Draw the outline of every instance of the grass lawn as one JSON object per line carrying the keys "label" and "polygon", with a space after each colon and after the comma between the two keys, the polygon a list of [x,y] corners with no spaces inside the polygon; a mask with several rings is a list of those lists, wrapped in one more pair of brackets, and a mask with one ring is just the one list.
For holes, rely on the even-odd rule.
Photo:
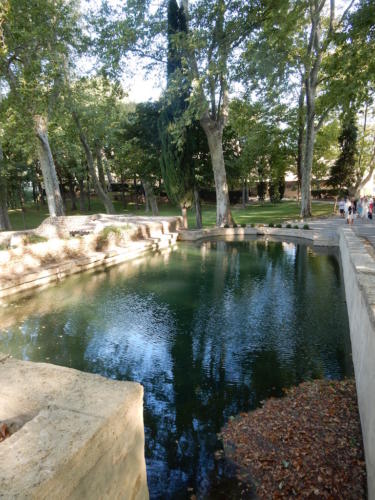
{"label": "grass lawn", "polygon": [[[261,203],[253,203],[244,209],[239,207],[232,208],[232,213],[236,223],[240,224],[263,223],[267,224],[271,222],[276,223],[282,222],[289,219],[295,219],[299,218],[299,204],[294,201],[284,201],[277,204],[273,204],[269,202]],[[42,207],[38,210],[35,206],[31,205],[26,207],[25,222],[20,210],[11,210],[9,214],[13,230],[32,229],[38,226],[48,215],[48,210],[46,206]],[[210,227],[215,225],[216,217],[215,205],[203,204],[203,223],[204,227]],[[332,214],[333,210],[333,204],[320,202],[313,202],[313,216],[326,216]],[[119,201],[114,203],[118,214],[147,215],[142,205],[138,211],[134,204],[129,203],[125,211]],[[159,204],[160,215],[180,215],[180,210],[168,204]],[[98,200],[93,199],[91,204],[92,208],[90,212],[85,212],[83,214],[104,213],[103,207]],[[193,211],[189,211],[188,215],[189,223],[189,227],[195,228],[195,215]],[[80,212],[71,212],[68,210],[66,215],[79,215]]]}

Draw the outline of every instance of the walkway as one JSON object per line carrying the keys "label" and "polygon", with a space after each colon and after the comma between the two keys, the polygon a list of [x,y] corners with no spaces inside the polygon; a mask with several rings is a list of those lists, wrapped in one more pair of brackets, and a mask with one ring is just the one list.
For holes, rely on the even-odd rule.
{"label": "walkway", "polygon": [[338,232],[340,227],[347,227],[351,227],[357,236],[369,242],[375,250],[375,221],[371,221],[368,219],[363,220],[361,219],[354,219],[353,225],[349,226],[346,224],[346,220],[338,216],[328,217],[330,218],[313,220],[309,223],[310,229],[318,230],[325,234],[328,239],[338,239]]}

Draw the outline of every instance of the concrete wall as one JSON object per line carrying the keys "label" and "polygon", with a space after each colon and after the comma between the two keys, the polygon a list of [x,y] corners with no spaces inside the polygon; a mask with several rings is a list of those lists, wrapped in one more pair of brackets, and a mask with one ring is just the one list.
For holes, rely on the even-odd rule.
{"label": "concrete wall", "polygon": [[357,237],[350,228],[342,228],[340,234],[340,243],[341,257],[344,277],[346,298],[349,318],[353,360],[364,446],[366,462],[368,486],[368,496],[370,500],[375,499],[375,286],[375,261],[366,249],[364,241]]}
{"label": "concrete wall", "polygon": [[81,499],[100,500],[105,499],[148,500],[148,493],[144,449],[143,398],[143,387],[138,383],[108,380],[102,377],[55,365],[16,360],[0,354],[0,421],[7,423],[13,434],[0,444],[0,499]]}

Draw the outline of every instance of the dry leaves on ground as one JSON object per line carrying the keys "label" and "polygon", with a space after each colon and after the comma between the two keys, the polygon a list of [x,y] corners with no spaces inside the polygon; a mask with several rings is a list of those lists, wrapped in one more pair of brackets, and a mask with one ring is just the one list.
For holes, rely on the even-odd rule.
{"label": "dry leaves on ground", "polygon": [[10,436],[10,432],[8,428],[7,424],[3,423],[0,422],[0,442],[4,441],[6,438]]}
{"label": "dry leaves on ground", "polygon": [[366,497],[366,474],[355,384],[353,380],[335,381],[319,380],[302,384],[286,391],[285,397],[268,399],[263,407],[247,414],[242,414],[228,423],[221,434],[227,458],[233,460],[238,467],[239,479],[254,482],[258,498],[287,498],[291,497],[329,499],[341,498],[358,500]]}

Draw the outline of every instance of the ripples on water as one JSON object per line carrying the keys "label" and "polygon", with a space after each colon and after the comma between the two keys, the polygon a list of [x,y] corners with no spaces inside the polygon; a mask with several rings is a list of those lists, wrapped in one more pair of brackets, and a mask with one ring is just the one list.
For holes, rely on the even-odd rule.
{"label": "ripples on water", "polygon": [[195,245],[184,244],[172,253],[153,256],[103,272],[80,275],[8,304],[1,314],[0,350],[19,358],[60,364],[122,380],[140,381],[145,387],[146,454],[151,498],[189,498],[193,491],[201,498],[209,497],[212,483],[216,482],[214,452],[220,445],[215,436],[231,415],[254,408],[269,395],[281,395],[282,388],[313,377],[341,378],[352,373],[348,323],[342,278],[338,258],[324,251],[317,253],[306,246],[289,243],[251,240],[244,242],[205,242]]}

